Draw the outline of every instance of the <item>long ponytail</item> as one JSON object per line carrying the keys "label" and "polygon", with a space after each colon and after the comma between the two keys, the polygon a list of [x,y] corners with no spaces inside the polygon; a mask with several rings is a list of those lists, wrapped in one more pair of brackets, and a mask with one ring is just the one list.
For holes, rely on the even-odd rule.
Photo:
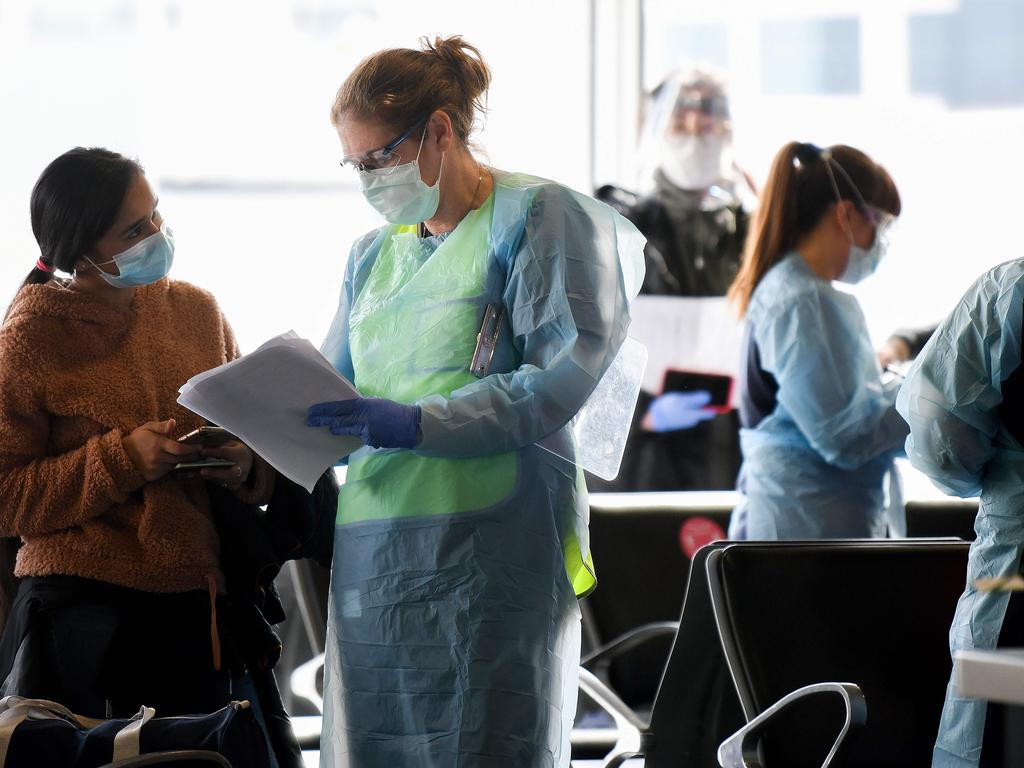
{"label": "long ponytail", "polygon": [[788,250],[797,238],[797,169],[795,163],[804,145],[798,142],[789,142],[775,155],[745,246],[741,266],[728,292],[728,300],[735,303],[740,315],[744,315],[754,290],[766,273]]}
{"label": "long ponytail", "polygon": [[769,270],[796,245],[800,238],[814,228],[836,201],[837,190],[840,199],[850,200],[859,206],[872,205],[896,216],[901,211],[901,201],[893,181],[886,171],[861,151],[844,145],[835,145],[824,150],[810,143],[790,142],[780,149],[773,161],[745,247],[741,267],[728,292],[728,298],[736,306],[740,317],[744,316],[754,291]]}

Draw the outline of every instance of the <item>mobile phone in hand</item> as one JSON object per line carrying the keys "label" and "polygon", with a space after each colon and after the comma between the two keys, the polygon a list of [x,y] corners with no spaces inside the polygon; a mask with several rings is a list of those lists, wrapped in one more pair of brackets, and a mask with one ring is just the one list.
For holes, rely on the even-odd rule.
{"label": "mobile phone in hand", "polygon": [[204,447],[212,447],[222,445],[228,442],[236,441],[238,438],[227,430],[220,427],[212,426],[202,426],[178,439],[179,443]]}
{"label": "mobile phone in hand", "polygon": [[721,413],[727,413],[731,407],[733,383],[733,378],[727,375],[677,369],[667,369],[663,381],[663,393],[679,391],[680,392],[705,391],[711,395],[711,399],[706,407]]}
{"label": "mobile phone in hand", "polygon": [[225,459],[210,457],[186,461],[177,463],[174,467],[175,471],[187,470],[214,469],[219,469],[228,468],[236,466],[235,462]]}

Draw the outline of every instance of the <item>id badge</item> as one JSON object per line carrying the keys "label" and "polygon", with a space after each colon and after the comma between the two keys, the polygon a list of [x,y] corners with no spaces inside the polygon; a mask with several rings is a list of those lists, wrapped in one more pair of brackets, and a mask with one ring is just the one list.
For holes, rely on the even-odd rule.
{"label": "id badge", "polygon": [[505,311],[502,304],[487,304],[480,330],[477,335],[477,341],[470,367],[471,374],[479,379],[489,375],[493,356],[497,343]]}

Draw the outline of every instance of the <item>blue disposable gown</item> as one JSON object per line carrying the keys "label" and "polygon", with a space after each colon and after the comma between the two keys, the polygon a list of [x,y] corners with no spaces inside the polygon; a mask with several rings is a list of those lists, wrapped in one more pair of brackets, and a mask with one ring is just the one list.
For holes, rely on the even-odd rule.
{"label": "blue disposable gown", "polygon": [[730,524],[730,538],[769,539],[863,537],[885,535],[885,475],[891,470],[893,457],[901,450],[908,428],[893,407],[897,386],[882,384],[880,368],[857,300],[816,275],[798,253],[792,251],[769,270],[752,294],[746,317],[758,346],[762,367],[778,381],[777,407],[754,428],[740,431],[744,459],[740,476],[741,499]]}
{"label": "blue disposable gown", "polygon": [[[579,609],[564,563],[566,544],[587,552],[588,501],[576,467],[534,444],[552,434],[572,450],[567,423],[586,400],[623,343],[629,322],[628,306],[643,281],[643,239],[636,228],[609,207],[544,179],[495,172],[495,199],[483,296],[476,297],[480,317],[487,304],[502,304],[507,311],[489,375],[453,391],[449,398],[433,395],[420,399],[422,440],[415,452],[429,457],[458,458],[516,451],[521,472],[513,495],[495,508],[456,515],[370,521],[336,527],[325,677],[325,707],[322,766],[404,766],[416,767],[567,766],[579,660]],[[357,240],[350,254],[339,310],[321,350],[342,374],[354,379],[348,332],[350,309],[372,270],[388,228]],[[446,330],[424,324],[403,329],[413,344],[430,345]],[[433,256],[437,239],[422,241],[424,262]]]}
{"label": "blue disposable gown", "polygon": [[[1024,259],[997,266],[978,280],[934,334],[912,366],[896,404],[912,428],[905,447],[910,461],[946,493],[961,497],[982,496],[975,524],[976,538],[970,549],[967,586],[959,601],[950,632],[950,650],[996,647],[1009,596],[1004,592],[979,592],[972,587],[976,579],[1016,574],[1024,545],[1024,448],[999,421],[998,408],[1003,399],[1001,385],[1021,364],[1022,302],[1024,298]],[[958,697],[951,678],[948,688],[932,764],[941,768],[979,765],[986,706],[983,701]]]}

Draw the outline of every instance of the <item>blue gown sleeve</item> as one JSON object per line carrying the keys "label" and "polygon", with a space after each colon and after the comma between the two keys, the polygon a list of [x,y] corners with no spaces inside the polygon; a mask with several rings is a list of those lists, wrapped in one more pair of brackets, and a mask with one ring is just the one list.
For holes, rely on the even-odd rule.
{"label": "blue gown sleeve", "polygon": [[893,406],[895,388],[884,387],[859,305],[852,296],[829,290],[802,293],[796,300],[795,305],[773,312],[767,320],[754,328],[764,367],[773,373],[779,384],[778,400],[814,449],[830,464],[845,469],[854,469],[879,456],[901,450],[908,428]]}
{"label": "blue gown sleeve", "polygon": [[1022,310],[1018,281],[1007,287],[1000,284],[1006,269],[1005,265],[979,279],[940,326],[912,366],[898,397],[897,406],[910,425],[911,433],[906,442],[907,454],[913,465],[926,474],[943,491],[954,496],[975,496],[981,493],[986,466],[997,452],[997,437],[1000,427],[998,407],[1002,400],[1001,384],[1020,364]]}
{"label": "blue gown sleeve", "polygon": [[338,371],[350,381],[354,381],[354,372],[349,343],[349,327],[351,307],[356,291],[356,283],[364,279],[372,265],[372,260],[365,257],[369,253],[376,253],[374,247],[383,230],[375,230],[363,236],[355,242],[350,250],[337,311],[320,350]]}
{"label": "blue gown sleeve", "polygon": [[530,445],[563,427],[587,400],[624,341],[629,323],[628,307],[642,278],[644,240],[635,227],[609,207],[554,184],[539,191],[530,206],[525,227],[512,255],[503,296],[512,332],[512,341],[521,364],[512,371],[493,374],[455,390],[449,398],[431,396],[421,400],[423,440],[416,450],[417,454],[451,457],[475,456],[518,449]]}

